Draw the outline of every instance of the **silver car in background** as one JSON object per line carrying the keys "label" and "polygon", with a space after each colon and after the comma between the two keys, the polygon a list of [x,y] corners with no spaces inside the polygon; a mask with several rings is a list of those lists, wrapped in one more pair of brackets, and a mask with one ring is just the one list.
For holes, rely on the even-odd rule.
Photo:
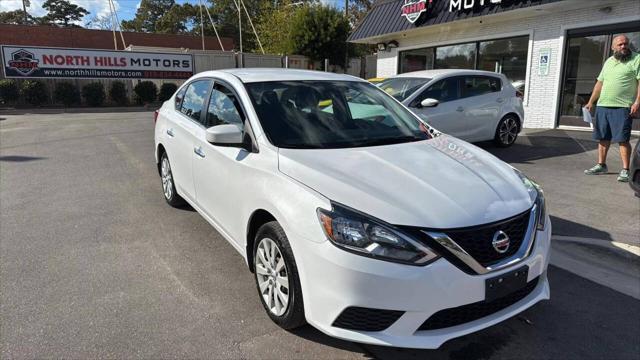
{"label": "silver car in background", "polygon": [[508,147],[514,143],[522,127],[524,119],[524,109],[518,92],[504,75],[492,72],[472,70],[444,69],[440,70],[426,70],[401,74],[386,80],[377,86],[394,97],[435,128],[440,131],[470,142],[493,140],[499,147]]}

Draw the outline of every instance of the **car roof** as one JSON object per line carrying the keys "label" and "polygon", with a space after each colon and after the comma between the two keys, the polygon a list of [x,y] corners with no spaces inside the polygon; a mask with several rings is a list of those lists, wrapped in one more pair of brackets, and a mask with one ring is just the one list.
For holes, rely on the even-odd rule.
{"label": "car roof", "polygon": [[260,82],[279,81],[325,80],[342,81],[358,81],[365,82],[365,80],[349,75],[318,71],[292,69],[274,68],[236,68],[234,69],[228,69],[202,72],[198,73],[198,77],[214,76],[223,74],[229,74],[234,76],[244,83]]}
{"label": "car roof", "polygon": [[426,78],[433,79],[433,78],[450,76],[459,75],[480,75],[501,76],[501,74],[493,72],[478,70],[452,69],[436,69],[434,70],[424,70],[418,71],[399,74],[393,77],[397,78],[399,77],[422,78]]}

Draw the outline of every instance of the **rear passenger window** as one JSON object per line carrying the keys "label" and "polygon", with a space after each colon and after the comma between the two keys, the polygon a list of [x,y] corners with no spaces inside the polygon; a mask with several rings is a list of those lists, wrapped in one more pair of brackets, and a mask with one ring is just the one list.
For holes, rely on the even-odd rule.
{"label": "rear passenger window", "polygon": [[501,82],[498,78],[487,76],[465,76],[463,82],[462,88],[463,92],[462,97],[469,97],[482,95],[494,92],[498,92],[501,91]]}
{"label": "rear passenger window", "polygon": [[223,85],[216,83],[212,91],[207,112],[205,127],[227,124],[233,124],[238,125],[242,128],[244,121],[244,117],[238,99],[232,91]]}
{"label": "rear passenger window", "polygon": [[182,101],[183,99],[188,86],[186,86],[182,88],[176,93],[174,100],[175,98],[175,109],[179,111],[182,104]]}
{"label": "rear passenger window", "polygon": [[200,122],[202,113],[211,82],[210,80],[198,80],[188,85],[180,108],[180,112],[196,121]]}

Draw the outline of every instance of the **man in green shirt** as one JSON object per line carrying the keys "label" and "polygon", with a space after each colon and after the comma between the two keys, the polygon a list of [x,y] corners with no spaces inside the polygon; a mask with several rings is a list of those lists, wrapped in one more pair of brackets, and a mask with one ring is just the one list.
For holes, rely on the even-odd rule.
{"label": "man in green shirt", "polygon": [[632,115],[638,114],[640,106],[640,54],[632,52],[629,47],[629,40],[624,34],[614,38],[612,46],[613,54],[605,63],[594,88],[590,99],[585,108],[590,111],[597,99],[596,113],[593,134],[594,139],[599,140],[598,153],[598,164],[584,172],[588,175],[607,174],[606,158],[611,142],[619,142],[620,152],[623,168],[616,180],[623,182],[629,182],[629,167],[631,150],[630,141],[632,122]]}

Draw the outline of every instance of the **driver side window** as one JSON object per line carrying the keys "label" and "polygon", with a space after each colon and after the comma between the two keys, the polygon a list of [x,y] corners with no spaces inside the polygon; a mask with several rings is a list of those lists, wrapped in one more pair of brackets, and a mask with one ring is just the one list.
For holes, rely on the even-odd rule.
{"label": "driver side window", "polygon": [[213,126],[227,124],[233,124],[237,125],[241,128],[243,128],[245,118],[236,95],[229,89],[225,86],[217,82],[212,89],[204,126],[208,128]]}
{"label": "driver side window", "polygon": [[438,81],[430,86],[413,101],[412,106],[417,106],[425,99],[431,98],[437,100],[441,103],[456,100],[460,98],[459,89],[459,77],[451,77]]}

